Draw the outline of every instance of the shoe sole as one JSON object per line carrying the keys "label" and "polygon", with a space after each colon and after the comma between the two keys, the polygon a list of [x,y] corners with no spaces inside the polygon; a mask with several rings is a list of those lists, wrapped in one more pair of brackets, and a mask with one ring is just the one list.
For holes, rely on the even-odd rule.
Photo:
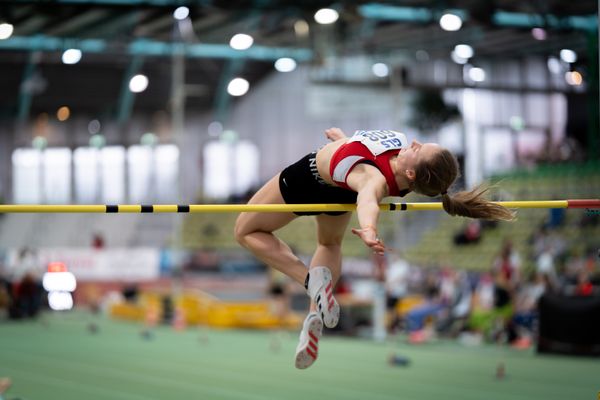
{"label": "shoe sole", "polygon": [[295,365],[296,369],[305,369],[311,366],[316,360],[318,356],[318,342],[322,334],[323,327],[323,323],[320,318],[316,317],[309,323],[308,332],[309,339],[300,351],[296,352]]}
{"label": "shoe sole", "polygon": [[319,293],[315,300],[316,300],[318,310],[326,327],[329,328],[333,328],[337,325],[339,321],[340,309],[338,304],[333,295],[333,285],[330,271],[326,271],[324,277],[327,283],[323,289],[319,291]]}

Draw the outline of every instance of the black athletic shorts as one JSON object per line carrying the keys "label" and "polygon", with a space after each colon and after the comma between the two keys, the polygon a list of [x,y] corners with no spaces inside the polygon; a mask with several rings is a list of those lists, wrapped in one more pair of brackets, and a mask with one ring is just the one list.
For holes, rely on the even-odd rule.
{"label": "black athletic shorts", "polygon": [[[331,185],[325,182],[318,173],[316,162],[316,151],[304,157],[300,160],[284,169],[281,173],[279,179],[279,185],[281,193],[286,204],[356,204],[357,196],[356,192]],[[323,212],[295,212],[296,215],[316,215],[323,214]],[[343,211],[341,212],[324,212],[325,214],[335,216],[347,213]]]}

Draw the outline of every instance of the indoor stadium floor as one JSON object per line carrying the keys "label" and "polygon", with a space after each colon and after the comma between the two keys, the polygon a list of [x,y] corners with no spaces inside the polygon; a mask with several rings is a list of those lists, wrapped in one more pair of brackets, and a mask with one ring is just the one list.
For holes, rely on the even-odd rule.
{"label": "indoor stadium floor", "polygon": [[[262,331],[204,330],[192,327],[180,333],[166,326],[156,329],[150,339],[143,337],[141,324],[114,321],[84,313],[76,312],[68,314],[46,314],[36,321],[10,322],[0,321],[0,376],[12,377],[13,385],[4,398],[25,400],[164,399],[421,399],[501,400],[520,399],[595,399],[600,391],[600,364],[599,359],[538,355],[533,352],[493,346],[465,347],[455,342],[442,341],[412,347],[399,340],[377,343],[368,340],[323,336],[321,343],[320,359],[311,369],[300,371],[292,366],[297,332],[286,334]],[[392,352],[411,359],[410,366],[390,366],[387,361]],[[500,362],[505,366],[505,377],[499,380],[496,375]],[[276,338],[282,339],[279,351],[271,349]],[[98,332],[90,333],[90,323],[97,324]]]}

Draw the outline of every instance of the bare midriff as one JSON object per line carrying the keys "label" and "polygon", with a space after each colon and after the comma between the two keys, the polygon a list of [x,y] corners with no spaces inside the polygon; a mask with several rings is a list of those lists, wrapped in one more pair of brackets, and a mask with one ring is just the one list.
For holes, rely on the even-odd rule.
{"label": "bare midriff", "polygon": [[323,180],[331,185],[338,186],[332,179],[330,173],[330,162],[333,155],[340,147],[348,141],[347,137],[329,143],[320,149],[318,150],[316,159],[317,161],[317,168],[320,175]]}

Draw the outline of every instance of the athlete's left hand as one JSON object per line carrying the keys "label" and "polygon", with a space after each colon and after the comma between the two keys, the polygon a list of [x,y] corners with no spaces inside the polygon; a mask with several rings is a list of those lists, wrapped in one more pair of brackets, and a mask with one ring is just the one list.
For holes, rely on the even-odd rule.
{"label": "athlete's left hand", "polygon": [[352,233],[360,237],[367,246],[372,249],[374,253],[380,255],[384,255],[385,251],[385,246],[382,240],[378,237],[377,232],[375,228],[369,226],[365,228],[359,229],[353,228]]}
{"label": "athlete's left hand", "polygon": [[328,139],[332,141],[335,141],[344,138],[346,138],[346,136],[342,130],[336,127],[333,127],[326,130],[325,129],[325,134]]}

